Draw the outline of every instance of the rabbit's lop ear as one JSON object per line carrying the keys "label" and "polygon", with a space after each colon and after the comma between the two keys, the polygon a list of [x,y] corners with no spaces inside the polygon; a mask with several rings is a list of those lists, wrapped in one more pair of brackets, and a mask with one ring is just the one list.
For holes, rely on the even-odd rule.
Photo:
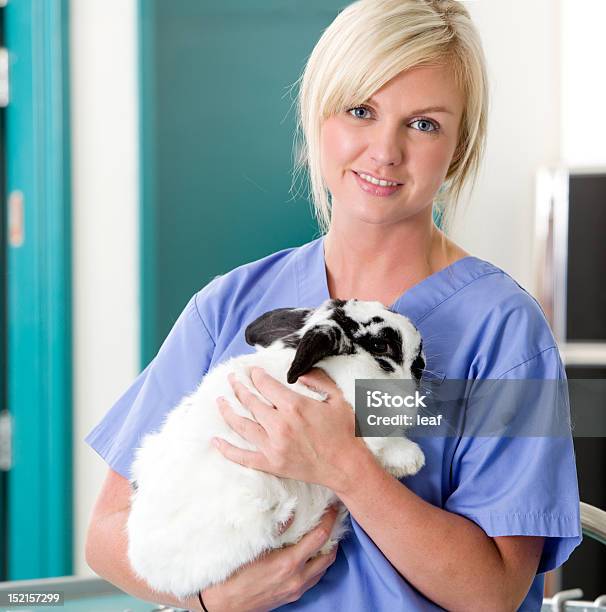
{"label": "rabbit's lop ear", "polygon": [[307,372],[318,362],[326,357],[339,354],[341,346],[341,337],[342,333],[340,328],[333,326],[314,326],[305,333],[299,342],[293,361],[287,375],[287,379],[288,383],[292,384],[296,382],[298,378]]}
{"label": "rabbit's lop ear", "polygon": [[411,372],[416,380],[420,381],[421,377],[426,365],[422,348],[423,348],[423,344],[422,339],[419,346],[418,352],[414,360],[411,365]]}
{"label": "rabbit's lop ear", "polygon": [[278,308],[265,313],[248,325],[245,331],[245,337],[246,341],[250,346],[259,345],[266,347],[270,345],[275,341],[283,338],[301,329],[304,325],[305,321],[311,310],[303,308]]}

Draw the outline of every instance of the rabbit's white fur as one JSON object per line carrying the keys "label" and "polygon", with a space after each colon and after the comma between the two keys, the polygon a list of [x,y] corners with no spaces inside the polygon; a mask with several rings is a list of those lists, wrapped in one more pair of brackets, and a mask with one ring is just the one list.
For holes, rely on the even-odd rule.
{"label": "rabbit's white fur", "polygon": [[[236,413],[252,418],[252,414],[237,401],[227,377],[231,371],[252,392],[261,397],[249,379],[250,366],[259,366],[285,385],[296,351],[279,339],[251,354],[232,358],[211,370],[203,379],[199,387],[168,414],[160,431],[146,436],[137,452],[131,474],[135,481],[128,524],[128,555],[134,571],[157,591],[169,592],[179,597],[189,596],[210,585],[225,580],[240,566],[255,559],[266,550],[297,542],[306,533],[315,527],[328,506],[338,499],[327,487],[277,477],[268,473],[244,467],[223,457],[209,442],[214,435],[242,448],[257,450],[226,425],[217,408],[216,399],[220,396],[227,398]],[[289,337],[299,338],[312,329],[339,326],[333,319],[336,306],[351,320],[366,323],[359,333],[379,334],[382,327],[396,328],[400,332],[403,352],[401,365],[392,363],[395,372],[386,372],[370,353],[357,347],[355,354],[338,354],[324,358],[314,365],[323,369],[335,382],[351,405],[355,403],[355,378],[411,378],[411,364],[421,353],[420,335],[407,318],[389,311],[379,302],[329,300],[307,316],[302,327]],[[387,470],[397,477],[416,473],[423,466],[424,458],[419,446],[403,437],[363,438],[369,448]],[[331,536],[321,552],[327,552],[344,534],[347,511],[342,504]],[[303,395],[319,399],[324,398],[300,383],[289,385]],[[293,514],[295,519],[282,535],[277,528]],[[369,322],[377,314],[385,324]],[[354,339],[355,334],[349,333],[349,340],[342,335],[341,343]]]}

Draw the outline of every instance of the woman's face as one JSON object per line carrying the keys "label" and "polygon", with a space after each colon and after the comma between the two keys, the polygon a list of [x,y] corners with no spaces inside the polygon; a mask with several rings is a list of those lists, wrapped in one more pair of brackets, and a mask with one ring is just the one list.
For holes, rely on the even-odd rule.
{"label": "woman's face", "polygon": [[[443,182],[457,145],[459,126],[463,111],[463,96],[456,86],[452,72],[448,67],[419,67],[401,73],[382,87],[364,104],[326,119],[321,127],[321,160],[322,174],[332,195],[333,219],[346,216],[374,224],[398,222],[424,211],[428,215],[434,197]],[[397,187],[378,187],[364,180],[359,173],[399,183]],[[431,107],[443,107],[444,110],[427,110]]]}

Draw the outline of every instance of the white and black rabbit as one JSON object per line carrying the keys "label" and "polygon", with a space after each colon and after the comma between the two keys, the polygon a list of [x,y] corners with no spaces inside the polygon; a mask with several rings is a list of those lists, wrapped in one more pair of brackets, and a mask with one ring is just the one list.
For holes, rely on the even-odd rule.
{"label": "white and black rabbit", "polygon": [[[237,401],[227,377],[230,372],[259,397],[249,378],[250,366],[261,366],[272,376],[302,394],[318,399],[324,398],[296,380],[316,365],[332,378],[352,407],[355,403],[355,379],[419,379],[425,366],[420,334],[406,317],[393,312],[379,302],[328,300],[316,309],[282,308],[263,314],[246,328],[246,341],[257,348],[256,352],[229,359],[208,372],[197,389],[168,414],[160,430],[145,437],[132,465],[133,488],[128,526],[128,555],[134,571],[157,591],[169,592],[179,597],[190,596],[212,584],[225,580],[239,567],[271,549],[296,542],[317,525],[326,508],[338,499],[327,487],[282,478],[229,461],[209,442],[214,435],[242,448],[257,450],[228,426],[217,409],[216,398],[224,395],[236,413],[253,419],[252,414]],[[420,447],[401,435],[394,437],[370,437],[363,440],[386,470],[397,477],[416,473],[425,463]],[[322,552],[329,550],[344,535],[347,510],[342,505],[333,530]],[[281,534],[277,527],[295,513],[290,527]]]}

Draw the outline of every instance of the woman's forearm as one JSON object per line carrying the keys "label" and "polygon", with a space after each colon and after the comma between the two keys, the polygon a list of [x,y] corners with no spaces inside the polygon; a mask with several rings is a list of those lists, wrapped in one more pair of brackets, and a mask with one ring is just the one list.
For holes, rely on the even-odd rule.
{"label": "woman's forearm", "polygon": [[431,600],[450,610],[469,610],[472,605],[475,609],[496,610],[509,610],[518,608],[520,595],[513,583],[496,544],[479,526],[464,517],[438,508],[423,500],[383,469],[366,449],[354,450],[348,458],[343,474],[343,479],[334,489],[356,520],[392,564],[406,579]]}
{"label": "woman's forearm", "polygon": [[154,591],[143,581],[135,576],[127,557],[127,543],[126,526],[129,510],[123,510],[99,518],[89,530],[86,546],[86,560],[90,567],[100,576],[118,587],[125,592],[142,600],[169,605],[191,610],[202,609],[196,596],[185,600],[179,600],[173,595]]}

